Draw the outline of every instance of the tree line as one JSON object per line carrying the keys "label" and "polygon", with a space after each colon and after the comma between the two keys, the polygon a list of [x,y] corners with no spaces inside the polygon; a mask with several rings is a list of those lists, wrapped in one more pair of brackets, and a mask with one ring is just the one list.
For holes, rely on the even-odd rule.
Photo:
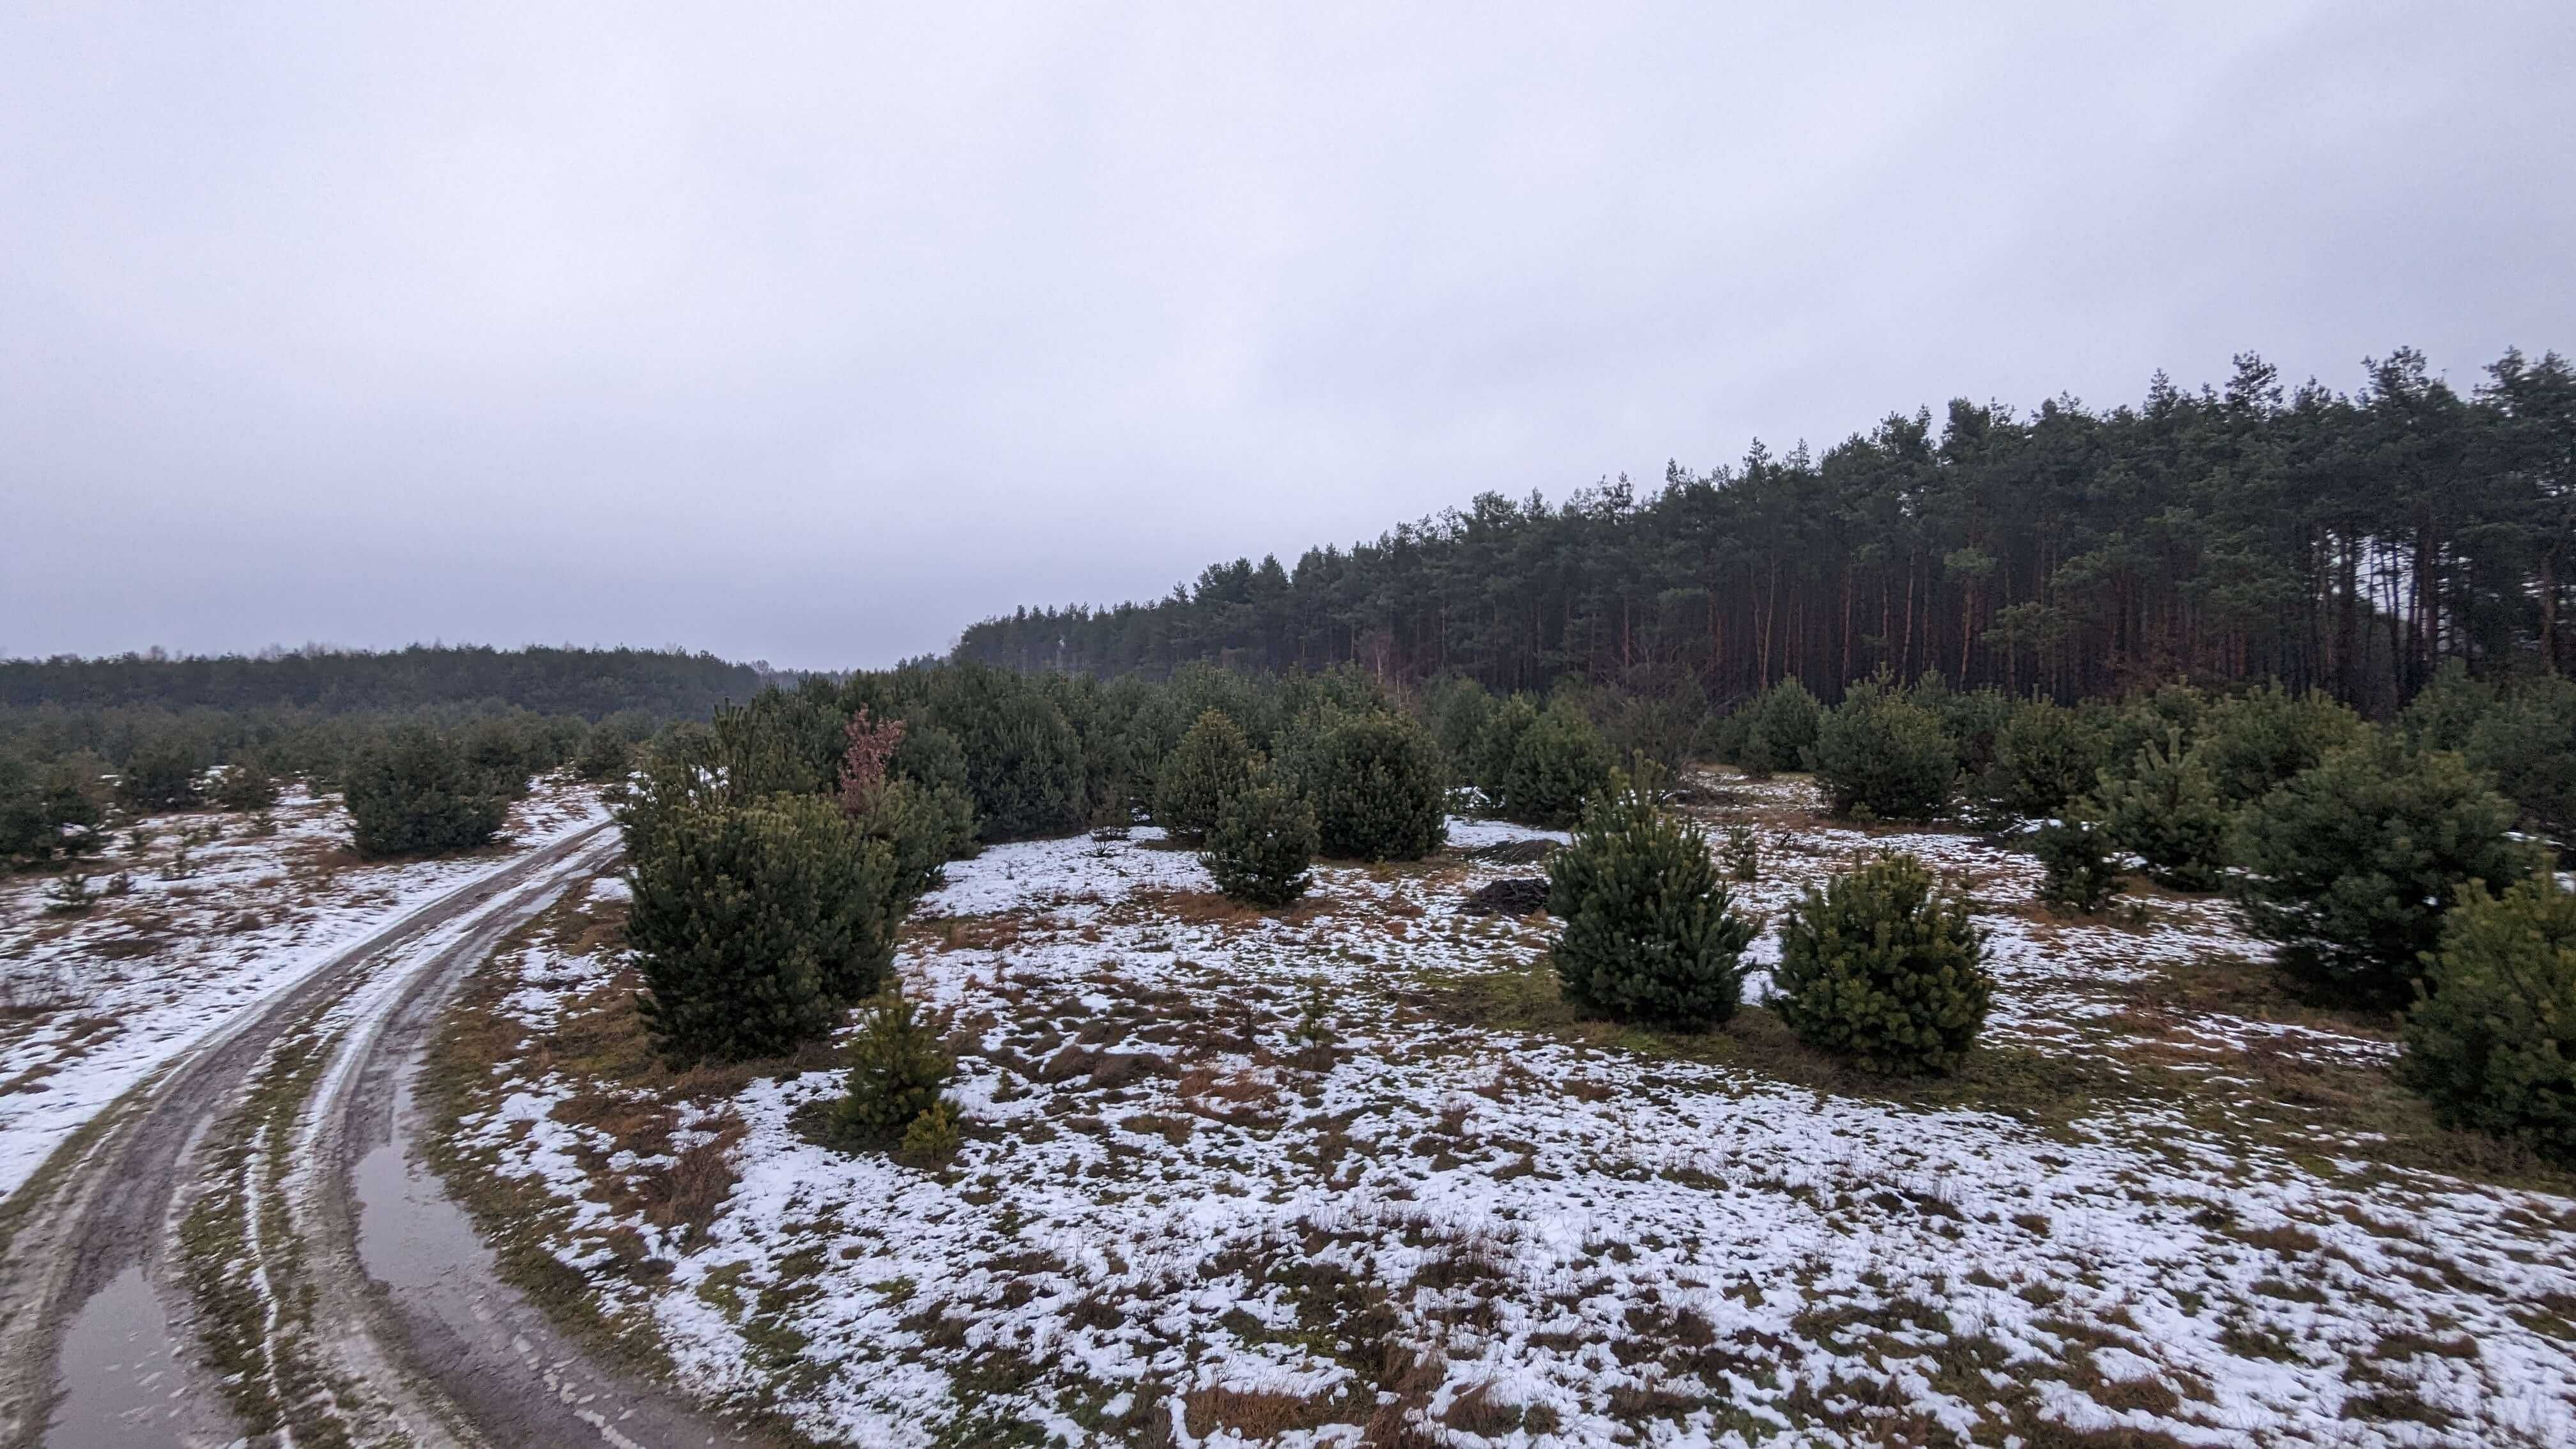
{"label": "tree line", "polygon": [[[1632,696],[1568,681],[1545,697],[1495,694],[1462,675],[1399,691],[1356,665],[1259,677],[1192,662],[1165,680],[1003,670],[973,662],[805,681],[656,740],[622,812],[636,905],[629,926],[656,1042],[677,1063],[801,1053],[867,1006],[845,1113],[877,1144],[953,1151],[955,1122],[937,1113],[939,1074],[889,973],[897,927],[950,861],[995,841],[1153,823],[1199,853],[1219,891],[1257,909],[1290,908],[1309,888],[1315,859],[1415,859],[1442,849],[1451,808],[1575,830],[1544,883],[1560,990],[1580,1010],[1685,1031],[1732,1017],[1755,924],[1725,883],[1761,878],[1762,838],[1741,826],[1719,847],[1669,806],[1702,786],[1673,781],[1672,760],[1712,755],[1750,776],[1810,771],[1827,813],[1852,822],[1958,819],[2033,850],[2043,868],[2042,900],[2075,916],[2110,914],[2133,873],[2176,891],[2226,894],[2300,994],[2334,1007],[2401,1015],[2411,1049],[2401,1073],[2445,1122],[2521,1137],[2555,1160],[2576,1160],[2575,909],[2535,835],[2576,824],[2576,683],[2550,677],[2500,689],[2452,661],[2387,725],[2320,693],[2267,685],[2221,694],[2182,684],[2071,704],[1876,672],[1823,702],[1793,677],[1728,712],[1639,711]],[[1880,1072],[1951,1072],[1968,1058],[1993,994],[1967,898],[1903,855],[1870,861],[1808,892],[1783,921],[1771,1010],[1809,1046]]]}
{"label": "tree line", "polygon": [[676,650],[416,645],[381,652],[316,649],[258,655],[168,656],[158,650],[113,657],[0,660],[0,708],[159,708],[173,711],[291,709],[326,715],[468,708],[477,705],[596,720],[625,711],[660,719],[707,719],[724,701],[747,699],[767,682],[764,668]]}
{"label": "tree line", "polygon": [[2285,386],[2270,363],[2243,355],[2225,387],[2185,391],[2158,374],[2142,403],[2099,411],[2062,396],[2029,413],[1963,401],[1890,417],[1821,454],[1754,447],[1740,464],[1700,472],[1673,463],[1658,490],[1609,481],[1557,503],[1492,494],[1354,546],[1311,548],[1289,569],[1273,557],[1216,564],[1162,601],[1021,610],[967,628],[954,657],[1024,670],[1161,675],[1192,659],[1266,672],[1354,663],[1393,683],[1458,673],[1500,691],[1542,690],[1566,674],[1640,693],[1737,700],[1793,678],[1826,699],[1878,669],[2072,701],[2176,679],[2214,687],[2270,679],[2388,718],[2453,659],[2480,675],[2568,672],[2576,550],[2576,369],[2558,354],[2505,353],[2465,395],[2403,348],[2368,364],[2358,391]]}
{"label": "tree line", "polygon": [[730,698],[748,699],[779,677],[759,667],[674,651],[414,646],[380,653],[309,650],[291,654],[174,658],[159,654],[0,661],[0,861],[43,862],[88,854],[102,842],[96,833],[112,812],[194,809],[214,797],[217,781],[304,778],[315,790],[342,789],[362,761],[402,760],[398,773],[426,780],[463,772],[482,784],[447,787],[448,798],[470,801],[449,825],[361,830],[361,843],[421,840],[443,849],[488,838],[529,774],[576,762],[595,779],[621,772],[628,749],[679,723],[708,720]]}

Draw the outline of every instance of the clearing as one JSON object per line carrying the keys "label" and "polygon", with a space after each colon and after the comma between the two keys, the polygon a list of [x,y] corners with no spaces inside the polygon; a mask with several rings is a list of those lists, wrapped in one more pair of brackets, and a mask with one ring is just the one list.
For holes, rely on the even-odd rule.
{"label": "clearing", "polygon": [[520,1283],[590,1335],[706,1396],[820,1442],[1248,1444],[2563,1444],[2576,1441],[2576,1185],[2508,1146],[2442,1132],[2388,1082],[2392,1033],[2288,1001],[2219,901],[2149,892],[2114,919],[2059,920],[2036,907],[2030,859],[1958,831],[1846,828],[1818,820],[1805,782],[1698,776],[1692,813],[1757,832],[1763,864],[1739,899],[1765,913],[1868,850],[1908,848],[1974,892],[2000,990],[1985,1046],[1956,1079],[1899,1084],[1853,1074],[1803,1050],[1760,1008],[1707,1035],[1669,1036],[1576,1019],[1545,967],[1546,922],[1463,910],[1479,887],[1536,874],[1543,832],[1457,821],[1450,853],[1415,865],[1321,867],[1309,900],[1275,916],[1231,906],[1156,833],[1007,845],[957,865],[909,926],[896,969],[950,1029],[967,1142],[936,1172],[829,1146],[818,1121],[843,1086],[832,1056],[672,1075],[646,1053],[616,942],[623,897],[611,879],[531,923],[467,986],[429,1070],[445,1137],[432,1150]]}

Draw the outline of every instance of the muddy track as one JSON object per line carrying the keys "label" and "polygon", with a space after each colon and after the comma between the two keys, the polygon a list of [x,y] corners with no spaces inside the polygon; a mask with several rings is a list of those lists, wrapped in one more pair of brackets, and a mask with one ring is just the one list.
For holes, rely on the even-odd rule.
{"label": "muddy track", "polygon": [[[270,1084],[281,1047],[332,1022],[320,1072],[297,1122],[297,1148],[280,1172],[292,1241],[254,1236],[257,1258],[291,1261],[314,1291],[303,1297],[304,1339],[325,1351],[336,1398],[370,1408],[340,1427],[352,1442],[388,1437],[422,1446],[730,1444],[736,1435],[673,1400],[589,1367],[498,1275],[470,1231],[438,1266],[445,1294],[391,1293],[368,1272],[352,1176],[369,1150],[393,1142],[407,1063],[431,1029],[447,992],[509,932],[606,862],[615,839],[595,825],[400,917],[154,1073],[69,1142],[7,1203],[0,1247],[0,1445],[31,1446],[58,1437],[47,1426],[66,1380],[91,1366],[62,1363],[66,1332],[85,1303],[122,1275],[139,1269],[173,1326],[195,1314],[181,1280],[177,1221],[205,1171],[209,1142]],[[180,1446],[237,1439],[200,1367],[184,1412],[111,1441]],[[403,1190],[453,1211],[423,1170],[395,1156]],[[435,1310],[458,1305],[481,1333],[461,1332]],[[173,1344],[183,1366],[199,1357],[185,1342]]]}
{"label": "muddy track", "polygon": [[346,1035],[309,1108],[292,1201],[319,1291],[318,1320],[340,1343],[391,1361],[393,1382],[378,1381],[364,1361],[344,1366],[409,1395],[400,1415],[414,1442],[513,1449],[598,1444],[620,1449],[766,1445],[772,1441],[723,1422],[667,1391],[595,1363],[520,1292],[502,1281],[497,1264],[413,1149],[422,1129],[409,1086],[450,996],[518,921],[498,919],[418,964],[381,1010],[370,1012]]}

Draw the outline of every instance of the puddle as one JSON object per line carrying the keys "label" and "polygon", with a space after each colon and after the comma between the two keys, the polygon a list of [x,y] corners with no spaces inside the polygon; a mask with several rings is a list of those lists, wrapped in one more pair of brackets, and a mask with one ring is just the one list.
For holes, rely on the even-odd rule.
{"label": "puddle", "polygon": [[489,1327],[490,1313],[480,1301],[480,1285],[494,1276],[496,1268],[463,1209],[448,1198],[433,1176],[406,1161],[405,1131],[412,1114],[411,1067],[407,1066],[398,1085],[392,1139],[362,1155],[351,1176],[358,1203],[357,1246],[364,1269],[412,1308],[428,1308],[453,1329],[467,1335]]}
{"label": "puddle", "polygon": [[83,1305],[69,1326],[61,1345],[60,1374],[65,1393],[52,1415],[44,1440],[47,1449],[178,1449],[186,1443],[182,1419],[185,1385],[167,1337],[166,1318],[139,1267],[129,1267]]}
{"label": "puddle", "polygon": [[390,1141],[364,1154],[351,1173],[358,1206],[357,1248],[364,1271],[390,1289],[400,1312],[419,1325],[424,1318],[447,1330],[447,1343],[426,1350],[443,1356],[473,1415],[503,1443],[561,1449],[594,1442],[612,1449],[665,1449],[669,1446],[737,1444],[730,1432],[712,1432],[689,1412],[631,1400],[561,1341],[532,1307],[498,1284],[498,1265],[462,1208],[448,1197],[432,1172],[410,1159],[406,1146],[413,1122],[414,1059],[399,1078]]}

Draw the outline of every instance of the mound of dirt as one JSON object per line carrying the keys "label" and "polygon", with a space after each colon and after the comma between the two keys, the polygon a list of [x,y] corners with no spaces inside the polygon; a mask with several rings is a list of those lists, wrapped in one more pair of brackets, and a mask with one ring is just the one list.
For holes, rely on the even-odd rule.
{"label": "mound of dirt", "polygon": [[1461,908],[1468,914],[1522,916],[1544,912],[1547,903],[1548,883],[1544,878],[1508,878],[1492,882],[1469,895]]}
{"label": "mound of dirt", "polygon": [[1559,847],[1558,842],[1545,839],[1526,839],[1502,842],[1465,851],[1465,858],[1501,864],[1534,864],[1543,861]]}

